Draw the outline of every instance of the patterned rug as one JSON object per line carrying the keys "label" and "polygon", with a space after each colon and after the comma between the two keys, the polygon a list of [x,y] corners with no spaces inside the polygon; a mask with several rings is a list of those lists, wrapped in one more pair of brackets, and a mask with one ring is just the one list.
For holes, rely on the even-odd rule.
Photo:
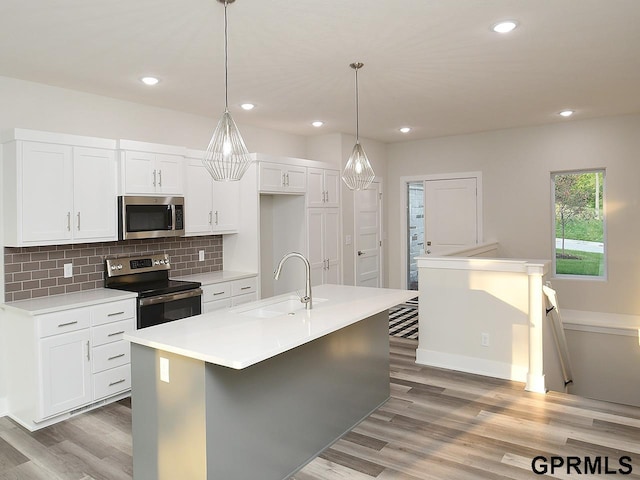
{"label": "patterned rug", "polygon": [[411,300],[406,303],[398,305],[389,309],[389,335],[394,336],[411,339],[418,339],[418,308],[417,299],[415,300]]}

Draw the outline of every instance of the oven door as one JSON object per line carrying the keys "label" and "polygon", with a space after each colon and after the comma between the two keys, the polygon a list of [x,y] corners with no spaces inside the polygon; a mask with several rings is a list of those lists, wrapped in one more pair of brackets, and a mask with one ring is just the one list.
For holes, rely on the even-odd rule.
{"label": "oven door", "polygon": [[195,289],[181,292],[141,298],[138,301],[137,329],[153,326],[188,317],[201,314],[201,299],[202,291],[199,287]]}

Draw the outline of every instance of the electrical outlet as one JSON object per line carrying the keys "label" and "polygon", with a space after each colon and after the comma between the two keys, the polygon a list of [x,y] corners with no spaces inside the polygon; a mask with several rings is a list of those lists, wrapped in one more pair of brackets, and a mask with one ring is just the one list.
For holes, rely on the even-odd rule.
{"label": "electrical outlet", "polygon": [[71,278],[73,275],[73,267],[72,263],[67,263],[63,265],[64,269],[63,274],[64,278]]}
{"label": "electrical outlet", "polygon": [[490,337],[489,333],[482,333],[481,336],[481,345],[485,347],[488,347],[490,344]]}
{"label": "electrical outlet", "polygon": [[160,380],[164,382],[169,383],[169,359],[164,357],[159,357],[160,373]]}
{"label": "electrical outlet", "polygon": [[199,253],[199,261],[205,261],[205,251],[203,250],[199,250],[198,255]]}

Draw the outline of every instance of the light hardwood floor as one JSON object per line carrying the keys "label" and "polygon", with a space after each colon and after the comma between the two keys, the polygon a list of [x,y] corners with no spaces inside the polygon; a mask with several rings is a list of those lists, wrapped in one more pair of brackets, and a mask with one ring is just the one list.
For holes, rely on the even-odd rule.
{"label": "light hardwood floor", "polygon": [[[640,478],[640,408],[618,405],[557,393],[544,395],[525,392],[522,384],[415,365],[416,341],[391,337],[391,400],[297,473],[291,480],[410,480],[529,479],[542,477],[532,472],[532,461],[536,456],[559,457],[565,463],[569,458],[585,474],[585,456],[593,467],[600,465],[601,475],[578,475],[574,466],[568,475],[565,467],[544,478],[603,478],[606,471],[632,470],[627,476],[616,473],[613,477]],[[28,432],[7,418],[0,418],[0,479],[30,480],[35,479],[130,480],[132,468],[131,449],[130,403],[124,400],[33,433]],[[536,469],[543,469],[548,463],[537,462]]]}

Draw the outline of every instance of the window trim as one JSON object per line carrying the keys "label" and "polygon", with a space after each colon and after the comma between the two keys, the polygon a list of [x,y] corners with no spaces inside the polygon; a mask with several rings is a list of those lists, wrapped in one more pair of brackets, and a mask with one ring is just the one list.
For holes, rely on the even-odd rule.
{"label": "window trim", "polygon": [[[556,279],[565,280],[591,281],[602,282],[608,281],[608,245],[607,222],[607,183],[606,179],[607,173],[605,167],[594,167],[581,169],[559,170],[550,172],[551,187],[550,192],[551,197],[550,201],[551,219],[551,258],[552,262],[551,277]],[[556,175],[574,174],[584,174],[587,173],[602,173],[602,203],[603,241],[603,274],[598,276],[590,275],[560,274],[556,274],[556,232],[555,223],[556,219],[555,204],[555,179]]]}

